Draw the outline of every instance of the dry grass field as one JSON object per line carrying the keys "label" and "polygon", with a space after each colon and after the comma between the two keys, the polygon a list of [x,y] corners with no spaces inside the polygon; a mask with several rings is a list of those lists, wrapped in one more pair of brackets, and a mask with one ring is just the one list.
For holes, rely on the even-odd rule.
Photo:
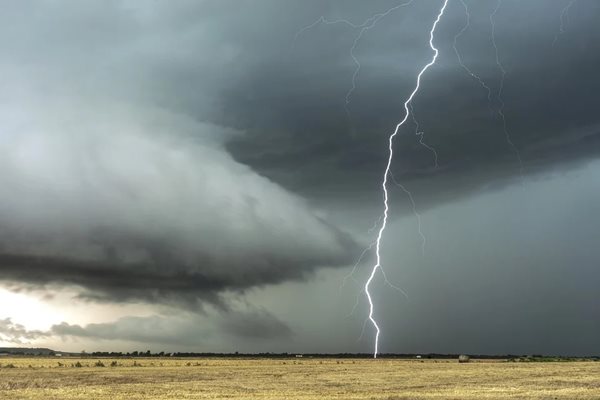
{"label": "dry grass field", "polygon": [[[600,399],[600,362],[554,362],[542,363],[474,362],[459,365],[456,361],[422,360],[411,360],[293,359],[186,359],[156,358],[146,359],[4,358],[0,358],[0,399],[88,399],[92,400],[181,399],[452,399]],[[96,366],[97,361],[106,366]],[[79,362],[81,367],[73,366]]]}

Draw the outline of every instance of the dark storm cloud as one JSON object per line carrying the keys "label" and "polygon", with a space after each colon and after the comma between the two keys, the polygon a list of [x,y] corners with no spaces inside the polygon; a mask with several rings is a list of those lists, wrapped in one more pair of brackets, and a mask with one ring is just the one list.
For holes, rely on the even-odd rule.
{"label": "dark storm cloud", "polygon": [[[0,279],[30,285],[60,284],[80,287],[83,297],[109,301],[137,300],[193,304],[197,299],[218,302],[222,292],[239,292],[252,287],[307,278],[316,268],[347,265],[353,256],[356,243],[298,197],[233,159],[224,148],[224,143],[242,132],[205,121],[214,112],[215,94],[229,75],[222,70],[239,54],[239,44],[227,42],[227,26],[215,22],[227,12],[215,3],[182,3],[178,9],[164,3],[153,6],[140,3],[115,1],[91,3],[3,4],[1,22],[3,52],[0,61],[4,89],[0,97],[0,186]],[[187,73],[196,80],[183,82]],[[191,104],[200,111],[191,115]]]}
{"label": "dark storm cloud", "polygon": [[[257,286],[278,283],[288,280],[304,280],[315,268],[322,265],[345,265],[353,260],[349,255],[354,255],[353,244],[349,239],[341,237],[342,242],[346,241],[348,254],[347,258],[320,258],[312,254],[304,256],[298,255],[295,259],[288,255],[277,256],[256,254],[242,261],[232,258],[221,262],[211,261],[209,252],[196,254],[201,260],[197,262],[188,262],[177,254],[172,254],[171,246],[176,247],[176,244],[162,244],[167,254],[158,254],[157,248],[135,247],[136,251],[149,252],[149,257],[143,261],[128,263],[100,255],[98,260],[79,259],[69,255],[59,257],[16,254],[0,254],[3,280],[34,285],[60,284],[80,286],[83,290],[81,297],[86,299],[111,302],[140,300],[154,302],[164,302],[181,305],[196,310],[199,306],[198,300],[205,300],[226,308],[227,306],[217,294],[227,291],[240,291]],[[112,247],[113,251],[128,251],[132,249],[121,245]]]}
{"label": "dark storm cloud", "polygon": [[[242,291],[247,288],[294,279],[303,279],[318,267],[346,265],[351,259],[355,246],[353,239],[320,217],[300,199],[230,158],[210,136],[221,128],[198,124],[184,129],[185,122],[160,118],[156,109],[147,124],[137,125],[147,116],[128,109],[127,118],[103,106],[103,113],[110,116],[109,123],[92,116],[73,118],[63,127],[51,118],[29,124],[25,121],[3,138],[0,150],[5,173],[0,179],[5,190],[0,195],[0,259],[3,280],[41,285],[54,283],[81,286],[85,297],[108,300],[184,301],[193,305],[195,299],[218,301],[218,294],[225,291]],[[164,137],[163,129],[180,133],[191,128],[196,138]]]}
{"label": "dark storm cloud", "polygon": [[94,323],[83,326],[64,322],[53,326],[46,334],[50,336],[57,336],[67,340],[89,339],[115,341],[113,340],[130,341],[139,343],[172,345],[176,344],[193,345],[203,344],[209,335],[200,327],[202,321],[193,318],[185,320],[176,318],[167,318],[159,316],[137,317],[123,317],[114,322],[104,323]]}
{"label": "dark storm cloud", "polygon": [[[6,13],[6,38],[20,38],[6,43],[9,54],[22,68],[51,75],[43,84],[58,84],[98,95],[151,104],[214,123],[234,127],[246,133],[228,139],[227,146],[235,158],[287,187],[311,197],[334,197],[338,193],[374,193],[383,163],[386,138],[402,115],[402,102],[413,85],[417,70],[431,55],[426,39],[440,1],[416,1],[391,13],[366,33],[357,46],[356,55],[362,66],[347,117],[343,104],[355,67],[349,51],[357,31],[342,24],[330,26],[317,25],[295,38],[296,33],[322,15],[357,22],[400,3],[396,1],[355,2],[331,1],[279,2],[180,2],[176,8],[165,3],[146,4],[133,2],[47,4],[35,17],[36,28],[44,35],[33,35],[26,24],[14,22],[26,15],[22,5]],[[596,106],[598,53],[595,49],[600,33],[594,26],[600,11],[597,2],[580,0],[571,7],[562,34],[553,46],[565,1],[504,1],[496,16],[499,56],[507,71],[504,94],[509,132],[524,161],[525,173],[538,171],[539,165],[594,156],[598,151]],[[441,53],[437,64],[424,76],[423,89],[415,99],[415,113],[426,133],[425,141],[438,149],[440,168],[433,168],[433,158],[408,126],[396,140],[395,174],[405,182],[442,175],[446,180],[482,167],[491,173],[458,180],[455,190],[459,196],[495,179],[517,176],[520,168],[513,150],[508,144],[498,116],[490,112],[485,91],[459,67],[451,43],[462,27],[466,19],[459,1],[451,1],[435,38]],[[471,26],[457,43],[466,64],[483,78],[496,94],[500,77],[490,40],[489,16],[497,2],[469,2]],[[431,203],[442,203],[446,197],[437,185],[429,185]],[[574,141],[583,130],[588,133],[588,141]],[[497,99],[492,99],[492,110],[498,109]],[[562,152],[565,142],[570,145],[569,151]]]}
{"label": "dark storm cloud", "polygon": [[265,310],[260,310],[252,313],[233,313],[229,315],[220,323],[220,327],[225,331],[235,336],[247,339],[272,339],[280,337],[287,337],[293,335],[290,328]]}
{"label": "dark storm cloud", "polygon": [[[384,163],[387,137],[403,114],[402,103],[412,89],[417,71],[431,56],[427,34],[440,2],[428,1],[401,8],[382,20],[361,39],[355,53],[361,64],[360,74],[349,105],[350,117],[344,112],[344,98],[350,86],[354,67],[349,51],[357,31],[343,25],[317,26],[300,34],[285,61],[274,55],[271,62],[252,67],[226,99],[232,115],[245,120],[248,134],[234,139],[228,146],[236,157],[295,190],[314,196],[336,197],[336,193],[375,192]],[[600,61],[596,48],[600,35],[595,23],[600,13],[599,4],[589,1],[578,1],[570,10],[564,33],[552,45],[560,26],[559,16],[564,5],[560,2],[528,2],[504,1],[496,17],[496,33],[499,56],[507,72],[503,96],[509,134],[524,162],[524,174],[535,173],[556,162],[586,159],[596,156],[600,148],[596,93],[600,88],[596,71]],[[435,42],[440,51],[439,62],[426,73],[414,105],[415,114],[425,135],[425,141],[437,150],[440,166],[436,170],[432,153],[420,144],[410,122],[395,141],[396,158],[393,167],[396,177],[428,192],[426,205],[440,204],[450,197],[463,195],[494,181],[518,177],[520,166],[514,149],[509,145],[497,113],[500,76],[490,38],[489,16],[497,2],[490,2],[470,2],[471,26],[458,41],[458,47],[466,64],[486,81],[492,90],[492,103],[488,104],[486,91],[460,67],[452,46],[454,37],[464,25],[464,13],[459,2],[451,2],[437,32]],[[324,12],[330,19],[349,16],[358,21],[352,6]],[[443,185],[419,183],[434,176],[453,183],[453,194],[446,193]],[[382,3],[373,3],[371,12],[386,8]]]}
{"label": "dark storm cloud", "polygon": [[[0,77],[3,89],[0,95],[0,251],[1,279],[39,285],[55,283],[81,286],[83,296],[106,300],[182,301],[193,304],[196,298],[218,302],[219,293],[306,277],[318,267],[347,265],[353,258],[354,242],[299,198],[333,197],[338,205],[366,197],[379,200],[378,184],[384,162],[387,136],[402,115],[402,101],[412,87],[418,68],[431,56],[426,36],[440,1],[420,1],[392,13],[366,34],[355,51],[363,66],[346,115],[343,102],[355,67],[348,52],[357,32],[343,26],[316,26],[293,40],[297,31],[322,16],[360,21],[399,2],[289,1],[260,2],[184,1],[178,3],[125,1],[4,3],[0,15]],[[507,73],[504,95],[509,133],[522,156],[526,173],[544,170],[557,161],[583,160],[596,155],[599,147],[596,92],[600,89],[597,77],[599,29],[595,27],[600,5],[592,0],[580,0],[572,7],[566,30],[552,47],[564,2],[505,0],[497,16],[497,42]],[[411,184],[425,199],[419,206],[436,205],[486,185],[498,185],[519,174],[519,165],[496,116],[489,109],[485,91],[458,66],[451,45],[465,18],[458,2],[452,1],[435,37],[440,51],[439,63],[428,72],[414,106],[427,142],[438,150],[440,167],[434,170],[432,156],[406,127],[396,142],[395,177]],[[458,42],[466,63],[498,91],[499,78],[489,37],[489,15],[495,3],[471,1],[472,27]]]}

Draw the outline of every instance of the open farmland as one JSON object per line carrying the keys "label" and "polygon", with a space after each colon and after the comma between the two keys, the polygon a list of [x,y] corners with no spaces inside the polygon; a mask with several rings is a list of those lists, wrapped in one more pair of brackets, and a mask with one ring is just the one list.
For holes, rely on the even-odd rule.
{"label": "open farmland", "polygon": [[455,361],[428,360],[356,359],[208,359],[204,358],[186,359],[159,358],[123,359],[65,358],[1,358],[0,363],[0,399],[128,399],[286,399],[524,399],[600,399],[600,362],[570,362],[518,363],[498,361],[460,364]]}

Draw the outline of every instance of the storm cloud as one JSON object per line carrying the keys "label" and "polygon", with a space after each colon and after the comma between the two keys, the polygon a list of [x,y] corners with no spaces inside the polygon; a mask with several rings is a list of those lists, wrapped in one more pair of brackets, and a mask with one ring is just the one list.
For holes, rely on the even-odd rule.
{"label": "storm cloud", "polygon": [[235,161],[216,144],[206,140],[210,135],[225,134],[218,127],[160,116],[160,111],[153,111],[150,121],[140,124],[143,117],[128,109],[126,120],[121,119],[123,111],[111,112],[104,108],[104,118],[98,120],[92,115],[71,117],[60,122],[40,116],[49,111],[47,107],[31,125],[27,118],[15,123],[19,128],[5,129],[1,147],[3,172],[0,219],[2,228],[0,257],[4,279],[40,284],[63,283],[82,286],[93,298],[158,300],[162,297],[213,299],[219,292],[302,278],[316,267],[344,265],[350,261],[354,246],[353,240],[314,213],[305,202]]}
{"label": "storm cloud", "polygon": [[287,325],[262,308],[241,311],[239,310],[219,315],[206,316],[195,313],[171,314],[172,315],[130,316],[120,318],[115,321],[82,325],[65,322],[51,326],[48,330],[29,330],[21,324],[15,323],[10,318],[0,319],[0,340],[11,343],[26,344],[34,340],[54,338],[67,342],[90,340],[109,342],[118,341],[177,347],[214,345],[219,336],[223,336],[228,340],[248,340],[252,342],[271,341],[279,339],[286,339],[292,336],[292,332]]}
{"label": "storm cloud", "polygon": [[[344,274],[352,266],[381,210],[381,181],[389,135],[403,115],[403,102],[414,86],[417,71],[432,57],[427,41],[440,1],[415,1],[390,13],[364,34],[350,53],[359,31],[346,24],[312,24],[322,16],[330,20],[342,18],[357,23],[401,3],[397,1],[216,1],[149,2],[118,0],[84,2],[71,0],[3,3],[0,12],[0,281],[13,288],[77,291],[78,299],[107,304],[135,303],[176,306],[182,315],[125,318],[95,324],[64,322],[47,331],[31,331],[7,318],[0,325],[5,337],[26,339],[45,335],[153,343],[214,344],[222,331],[247,343],[269,337],[286,351],[294,333],[314,320],[322,324],[299,339],[302,347],[323,351],[338,346],[355,347],[355,336],[318,341],[331,330],[330,297],[340,282],[315,282],[325,274]],[[578,0],[560,17],[568,1],[503,0],[494,18],[499,61],[506,72],[500,99],[501,73],[491,41],[490,17],[497,1],[468,1],[470,26],[460,1],[451,1],[434,37],[440,58],[423,78],[421,89],[412,105],[424,142],[436,150],[438,162],[416,134],[417,125],[411,118],[394,141],[393,177],[411,191],[427,237],[437,238],[427,229],[453,233],[444,220],[468,228],[471,215],[460,203],[473,201],[482,216],[488,212],[480,198],[495,193],[506,201],[516,183],[537,193],[522,195],[544,205],[566,186],[561,174],[593,166],[571,195],[595,198],[594,180],[600,146],[598,53],[600,4],[593,0]],[[458,229],[464,247],[447,249],[438,237],[438,254],[415,274],[414,282],[434,282],[435,268],[447,264],[446,285],[472,281],[478,261],[461,254],[473,232]],[[580,233],[558,216],[555,229],[566,236],[551,236],[548,226],[533,218],[531,235],[557,249],[567,236],[574,239],[569,254],[578,272],[593,281],[593,262],[576,249]],[[403,230],[403,241],[392,236],[383,249],[386,265],[419,265]],[[390,226],[408,221],[414,211],[404,192],[391,185]],[[503,249],[507,237],[481,234],[516,228],[512,219],[498,217],[486,226],[475,225],[490,248]],[[424,299],[408,312],[416,325],[446,323]],[[534,254],[514,262],[526,272],[545,262],[542,247]],[[241,314],[229,303],[245,296],[264,306]],[[455,41],[464,63],[490,87],[490,94],[460,66],[453,46]],[[560,277],[541,274],[542,286],[552,287]],[[382,313],[392,314],[397,301],[382,300]],[[587,202],[580,212],[594,223],[594,208]],[[357,67],[352,55],[361,63],[354,90],[345,102]],[[292,300],[285,290],[308,281]],[[211,320],[203,308],[214,307],[222,313]],[[439,213],[446,207],[458,211],[452,220]],[[551,189],[538,189],[546,179],[558,183]],[[545,211],[549,218],[566,212],[560,208]],[[507,132],[498,112],[504,103]],[[385,343],[402,351],[401,339]],[[560,350],[584,352],[588,345]],[[193,331],[206,332],[206,342],[202,342]],[[415,339],[416,351],[427,346]],[[448,260],[467,266],[455,269]],[[421,254],[422,242],[413,245]],[[453,330],[441,325],[438,332]]]}
{"label": "storm cloud", "polygon": [[11,318],[0,319],[0,340],[5,342],[21,344],[26,343],[31,340],[39,339],[39,338],[48,336],[48,333],[42,331],[36,330],[28,330],[24,325],[13,322]]}
{"label": "storm cloud", "polygon": [[[491,41],[490,15],[496,6],[495,2],[469,2],[470,25],[457,41],[457,47],[465,64],[491,88],[491,95],[461,67],[453,48],[454,38],[465,25],[466,17],[461,2],[450,2],[437,31],[435,42],[440,51],[438,62],[429,70],[413,103],[415,115],[426,144],[434,148],[438,155],[438,168],[430,150],[421,144],[411,119],[395,141],[395,158],[392,170],[397,178],[425,195],[420,208],[433,206],[473,193],[496,182],[506,184],[525,175],[536,175],[561,162],[576,162],[593,158],[598,155],[600,126],[596,111],[596,94],[600,88],[595,67],[600,61],[596,50],[600,32],[594,28],[600,10],[595,2],[579,1],[571,8],[561,36],[559,16],[564,5],[560,2],[533,2],[504,1],[495,17],[498,54],[506,73],[502,94],[508,132],[507,138],[498,113],[501,76]],[[348,105],[344,103],[356,68],[349,51],[359,31],[344,24],[328,25],[318,24],[295,38],[287,59],[274,54],[269,65],[259,64],[250,70],[225,99],[249,134],[234,139],[228,145],[234,156],[295,190],[315,198],[376,194],[380,174],[385,162],[386,139],[403,115],[403,102],[412,89],[418,69],[432,56],[427,43],[430,24],[436,14],[437,1],[425,1],[400,8],[382,20],[358,41],[354,53],[360,64],[359,74]],[[372,14],[360,14],[361,6],[331,2],[313,10],[315,20],[320,13],[331,20],[344,17],[359,23]],[[371,9],[380,11],[397,2],[371,4]],[[311,163],[303,162],[309,154]]]}

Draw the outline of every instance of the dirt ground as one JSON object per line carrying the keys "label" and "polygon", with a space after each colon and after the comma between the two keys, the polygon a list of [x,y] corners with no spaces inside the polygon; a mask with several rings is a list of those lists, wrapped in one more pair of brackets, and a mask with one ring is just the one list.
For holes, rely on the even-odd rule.
{"label": "dirt ground", "polygon": [[95,400],[178,399],[412,399],[600,399],[600,362],[473,362],[461,364],[455,361],[430,360],[342,359],[205,359],[142,358],[138,359],[56,358],[4,358],[0,358],[0,399],[91,399]]}

